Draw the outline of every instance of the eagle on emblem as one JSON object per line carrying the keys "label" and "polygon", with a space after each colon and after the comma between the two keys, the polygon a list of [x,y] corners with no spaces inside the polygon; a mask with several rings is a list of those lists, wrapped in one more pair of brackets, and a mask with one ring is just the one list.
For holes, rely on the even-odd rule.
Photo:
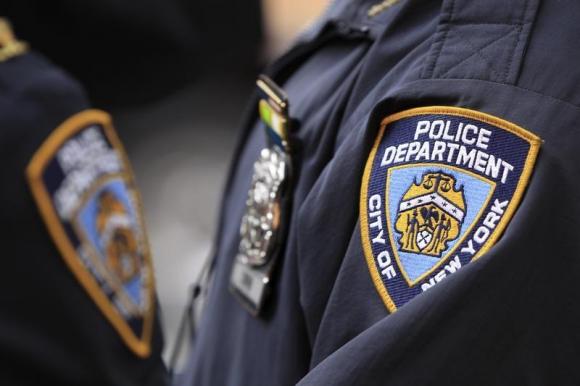
{"label": "eagle on emblem", "polygon": [[441,257],[442,253],[448,248],[448,243],[458,237],[465,217],[466,209],[463,187],[457,188],[457,182],[455,177],[442,171],[428,171],[423,174],[419,182],[414,181],[403,196],[399,205],[395,227],[396,231],[400,233],[399,244],[400,251],[422,254],[430,256]]}

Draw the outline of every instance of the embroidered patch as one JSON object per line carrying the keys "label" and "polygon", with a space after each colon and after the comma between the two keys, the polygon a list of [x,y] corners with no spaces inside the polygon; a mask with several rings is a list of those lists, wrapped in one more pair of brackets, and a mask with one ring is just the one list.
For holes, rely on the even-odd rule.
{"label": "embroidered patch", "polygon": [[65,262],[90,296],[120,335],[129,348],[142,357],[149,356],[154,314],[154,281],[147,239],[143,222],[138,192],[135,185],[131,169],[121,144],[113,129],[109,115],[100,111],[88,110],[71,117],[55,130],[35,154],[27,169],[27,175],[34,198],[50,233]]}
{"label": "embroidered patch", "polygon": [[362,181],[360,211],[362,241],[367,264],[376,287],[388,309],[393,312],[413,298],[485,253],[500,236],[518,205],[531,174],[541,141],[538,137],[511,123],[490,115],[467,109],[452,107],[427,107],[409,110],[385,118],[367,162]]}

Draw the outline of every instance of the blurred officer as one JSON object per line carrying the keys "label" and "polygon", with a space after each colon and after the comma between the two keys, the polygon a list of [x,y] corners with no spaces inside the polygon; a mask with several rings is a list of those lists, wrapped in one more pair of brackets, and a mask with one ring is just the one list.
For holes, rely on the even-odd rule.
{"label": "blurred officer", "polygon": [[360,1],[337,0],[311,33],[266,71],[270,78],[260,78],[233,162],[225,194],[207,306],[185,372],[183,385],[575,385],[580,384],[580,314],[579,310],[580,193],[580,72],[578,48],[580,3],[573,1],[514,0]]}
{"label": "blurred officer", "polygon": [[37,54],[28,51],[27,45],[15,39],[6,21],[0,20],[0,146],[3,161],[1,203],[3,262],[0,277],[0,385],[164,385],[166,377],[160,354],[162,344],[155,294],[153,273],[138,194],[131,169],[119,140],[106,113],[91,109],[83,91],[77,83]]}

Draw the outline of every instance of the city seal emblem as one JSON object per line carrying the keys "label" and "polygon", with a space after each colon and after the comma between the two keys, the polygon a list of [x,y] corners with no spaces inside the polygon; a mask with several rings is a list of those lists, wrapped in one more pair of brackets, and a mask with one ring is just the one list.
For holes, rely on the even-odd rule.
{"label": "city seal emblem", "polygon": [[514,124],[490,115],[467,109],[452,107],[428,107],[409,110],[384,118],[380,130],[365,167],[361,189],[360,211],[362,244],[371,276],[385,305],[392,312],[445,278],[481,256],[493,245],[507,225],[521,199],[532,171],[541,141],[537,136]]}
{"label": "city seal emblem", "polygon": [[458,237],[465,214],[465,201],[463,195],[463,189],[458,190],[454,188],[455,184],[455,177],[441,172],[427,172],[421,178],[419,182],[413,182],[403,197],[400,204],[395,227],[396,231],[400,234],[399,243],[401,251],[440,257],[443,251],[447,249],[448,241],[452,241]]}

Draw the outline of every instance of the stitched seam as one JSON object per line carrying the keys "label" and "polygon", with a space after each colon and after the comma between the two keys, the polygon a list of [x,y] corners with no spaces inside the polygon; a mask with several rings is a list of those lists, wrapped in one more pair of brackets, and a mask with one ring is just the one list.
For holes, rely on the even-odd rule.
{"label": "stitched seam", "polygon": [[433,72],[432,76],[433,76],[441,55],[445,46],[449,32],[451,29],[451,27],[455,10],[455,0],[451,0],[449,17],[448,21],[446,25],[446,28],[443,34],[442,41],[441,45],[438,52],[433,65]]}
{"label": "stitched seam", "polygon": [[[512,54],[508,63],[503,81],[507,83],[508,77],[511,73],[513,64],[518,51],[517,49],[520,44],[523,30],[523,25],[529,24],[529,22],[524,23],[524,19],[525,19],[530,2],[529,0],[525,0],[525,5],[524,5],[520,19],[521,24],[518,29],[518,36],[512,48]],[[514,74],[514,78],[511,83],[515,83],[515,78],[517,74]],[[520,61],[523,55],[523,51],[520,56]]]}
{"label": "stitched seam", "polygon": [[514,39],[514,44],[512,45],[510,58],[507,64],[502,81],[507,83],[516,54],[517,48],[520,42],[521,38],[522,27],[518,26],[517,28],[518,34],[516,39]]}
{"label": "stitched seam", "polygon": [[495,39],[483,46],[478,50],[474,48],[472,44],[466,38],[461,39],[466,42],[471,48],[474,52],[467,57],[462,60],[454,65],[438,77],[443,77],[448,74],[454,69],[460,65],[474,56],[477,55],[482,58],[487,66],[493,71],[496,76],[498,75],[495,69],[490,64],[488,59],[483,56],[480,52],[482,50],[507,37],[511,35],[515,30],[512,30],[506,35],[501,36]]}
{"label": "stitched seam", "polygon": [[471,77],[463,77],[459,78],[447,78],[441,79],[437,78],[433,79],[421,79],[413,81],[408,83],[408,85],[413,85],[419,82],[428,82],[432,81],[434,82],[457,81],[470,80],[501,85],[503,86],[510,87],[527,91],[542,97],[545,97],[554,101],[562,103],[574,108],[580,110],[580,103],[578,105],[564,99],[529,88],[524,87],[517,85],[510,85],[497,81],[483,79]]}
{"label": "stitched seam", "polygon": [[[485,64],[498,79],[501,79],[500,75],[497,71],[492,65],[492,61],[488,59],[488,57],[483,55],[482,52],[484,49],[492,45],[492,44],[488,44],[484,46],[477,49],[469,39],[463,36],[463,41],[473,49],[478,57],[482,59]],[[493,44],[497,43],[504,38],[509,36],[516,30],[512,29],[510,32],[493,41]]]}
{"label": "stitched seam", "polygon": [[[516,55],[516,50],[519,44],[521,37],[522,28],[520,26],[518,29],[518,35],[513,44],[511,48],[511,55],[504,72],[504,76],[502,80],[507,83],[508,76],[510,75],[512,66]],[[523,22],[526,11],[528,4],[528,0],[524,0],[524,5],[522,8],[522,12],[520,16],[520,22]]]}
{"label": "stitched seam", "polygon": [[[401,94],[413,88],[416,84],[435,82],[439,83],[443,82],[454,82],[469,81],[480,82],[484,84],[490,84],[522,90],[538,96],[546,98],[554,102],[564,104],[571,108],[577,109],[580,115],[580,104],[576,104],[562,98],[529,88],[518,85],[511,84],[507,84],[497,81],[472,77],[462,77],[460,78],[448,78],[418,79],[410,81],[403,85],[391,90],[392,94],[388,92],[389,87],[380,87],[375,90],[373,98],[370,99],[371,104],[375,107],[386,100],[394,101],[395,105],[400,100]],[[344,126],[353,127],[358,127],[367,124],[370,115],[369,111],[363,112],[359,105],[349,119],[344,120]],[[361,116],[355,119],[357,115]]]}
{"label": "stitched seam", "polygon": [[442,42],[438,49],[438,52],[436,53],[432,63],[427,71],[426,77],[427,76],[433,79],[435,70],[441,54],[445,45],[448,33],[451,28],[451,23],[453,19],[455,4],[455,0],[450,0],[450,8],[449,17],[447,23],[444,25],[445,29],[442,33],[442,36],[440,40],[433,43]]}
{"label": "stitched seam", "polygon": [[457,26],[470,25],[502,25],[519,26],[526,23],[508,22],[476,22],[462,21],[459,21],[452,23]]}

